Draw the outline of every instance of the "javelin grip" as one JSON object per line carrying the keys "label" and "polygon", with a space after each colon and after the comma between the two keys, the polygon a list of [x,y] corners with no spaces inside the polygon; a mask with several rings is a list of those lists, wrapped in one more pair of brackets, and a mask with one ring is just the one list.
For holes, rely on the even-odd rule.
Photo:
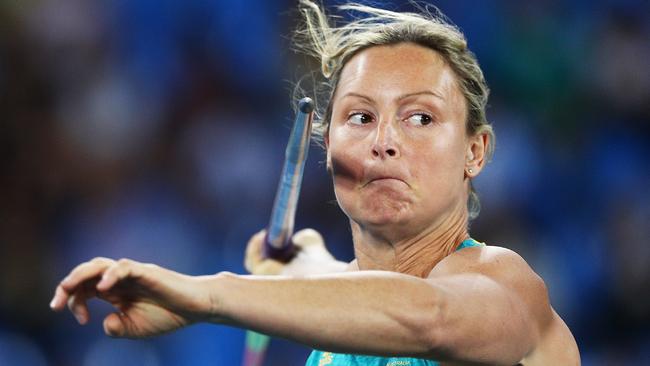
{"label": "javelin grip", "polygon": [[295,254],[295,246],[290,242],[293,234],[295,214],[304,170],[304,166],[308,152],[314,108],[313,100],[306,97],[300,100],[294,124],[289,139],[285,153],[285,159],[281,177],[275,199],[270,221],[265,239],[264,251],[265,257],[285,262],[290,261]]}

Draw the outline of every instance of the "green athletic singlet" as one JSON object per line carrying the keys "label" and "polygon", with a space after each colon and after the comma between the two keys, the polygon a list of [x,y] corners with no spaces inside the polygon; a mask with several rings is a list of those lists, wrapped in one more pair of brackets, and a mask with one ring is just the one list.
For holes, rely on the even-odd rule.
{"label": "green athletic singlet", "polygon": [[[439,363],[434,361],[421,359],[401,357],[387,357],[341,354],[314,350],[308,359],[305,366],[439,366]],[[464,248],[469,247],[481,246],[486,245],[470,238],[465,240],[458,246],[457,251]]]}

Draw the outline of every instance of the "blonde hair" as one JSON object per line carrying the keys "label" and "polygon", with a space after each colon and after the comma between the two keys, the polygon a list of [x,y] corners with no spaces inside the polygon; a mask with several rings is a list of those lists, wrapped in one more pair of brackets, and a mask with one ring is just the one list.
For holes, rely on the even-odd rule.
{"label": "blonde hair", "polygon": [[[314,78],[312,88],[317,111],[313,129],[315,139],[320,142],[328,131],[332,109],[331,102],[337,87],[340,74],[344,66],[353,56],[370,47],[410,42],[437,51],[454,72],[458,80],[458,84],[467,104],[467,131],[468,135],[485,134],[489,136],[486,160],[490,159],[494,150],[495,135],[491,126],[486,119],[485,113],[489,90],[475,55],[468,49],[466,39],[456,26],[452,25],[436,8],[433,14],[428,7],[417,6],[421,13],[401,13],[353,3],[338,6],[339,11],[347,11],[358,15],[340,25],[342,19],[338,16],[329,16],[312,0],[300,0],[300,10],[304,21],[295,34],[294,43],[297,50],[319,60],[322,78]],[[479,215],[480,203],[477,194],[470,181],[470,190],[467,204],[470,220]],[[299,85],[294,91],[295,94],[302,93]],[[326,100],[325,106],[318,102]],[[362,17],[357,14],[367,15]]]}

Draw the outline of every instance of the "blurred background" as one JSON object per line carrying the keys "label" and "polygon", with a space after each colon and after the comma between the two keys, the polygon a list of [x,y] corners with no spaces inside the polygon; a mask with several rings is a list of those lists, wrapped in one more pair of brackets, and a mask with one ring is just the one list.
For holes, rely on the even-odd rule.
{"label": "blurred background", "polygon": [[[93,300],[91,323],[81,328],[70,314],[50,313],[48,306],[55,284],[77,264],[95,256],[126,257],[197,275],[226,270],[243,273],[244,246],[249,236],[267,224],[293,115],[289,98],[292,83],[315,66],[311,60],[290,50],[290,35],[297,22],[295,0],[205,1],[115,0],[103,1],[69,0],[13,1],[0,1],[0,365],[67,366],[86,365],[239,365],[244,345],[243,330],[201,324],[148,341],[114,340],[103,335],[101,320],[110,307]],[[547,282],[554,306],[576,336],[585,365],[650,365],[650,72],[650,6],[648,1],[617,0],[531,1],[442,1],[434,3],[464,31],[484,70],[492,91],[488,115],[495,128],[498,142],[494,159],[476,182],[483,206],[482,215],[472,224],[471,233],[476,239],[517,250]],[[347,220],[336,206],[322,151],[314,145],[307,164],[296,225],[319,229],[339,260],[353,259]],[[282,340],[272,340],[266,365],[302,365],[310,350]],[[394,1],[381,5],[391,9],[410,10],[409,5]]]}

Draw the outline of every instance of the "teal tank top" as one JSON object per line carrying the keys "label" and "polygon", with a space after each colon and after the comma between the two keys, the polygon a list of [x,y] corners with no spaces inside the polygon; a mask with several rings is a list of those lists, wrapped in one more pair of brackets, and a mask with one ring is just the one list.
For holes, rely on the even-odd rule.
{"label": "teal tank top", "polygon": [[[313,350],[308,359],[305,366],[439,366],[438,362],[429,360],[403,357],[388,357],[342,354]],[[456,251],[469,247],[484,246],[485,244],[470,238],[463,241],[456,249]]]}

